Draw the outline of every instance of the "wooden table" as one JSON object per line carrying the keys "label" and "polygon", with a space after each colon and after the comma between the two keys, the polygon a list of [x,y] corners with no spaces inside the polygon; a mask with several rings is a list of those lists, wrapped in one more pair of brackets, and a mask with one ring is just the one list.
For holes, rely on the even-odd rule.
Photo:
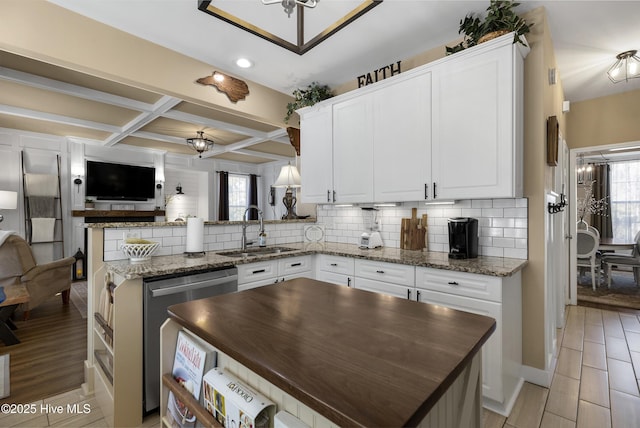
{"label": "wooden table", "polygon": [[2,302],[0,304],[0,338],[7,346],[21,343],[13,331],[17,328],[10,318],[19,304],[29,302],[29,294],[24,284],[15,284],[13,285],[4,286],[4,292],[7,298]]}
{"label": "wooden table", "polygon": [[626,240],[615,238],[601,238],[599,245],[599,250],[612,251],[634,250],[633,249],[636,244],[632,242]]}
{"label": "wooden table", "polygon": [[[496,328],[495,320],[488,317],[331,284],[306,278],[299,278],[277,284],[175,305],[168,308],[171,320],[196,334],[223,353],[339,426],[416,426],[435,407],[444,402],[443,396],[472,364],[479,365],[479,350]],[[455,413],[462,416],[468,411],[470,420],[461,426],[481,426],[481,373],[477,371],[476,383],[468,387],[476,396],[474,400],[458,402]]]}

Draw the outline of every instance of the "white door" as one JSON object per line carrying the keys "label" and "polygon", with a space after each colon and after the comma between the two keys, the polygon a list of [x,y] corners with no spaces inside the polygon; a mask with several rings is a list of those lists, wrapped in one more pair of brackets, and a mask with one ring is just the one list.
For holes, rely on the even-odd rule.
{"label": "white door", "polygon": [[373,201],[373,129],[371,125],[372,121],[372,94],[366,94],[333,105],[333,152],[335,203],[348,203],[369,202]]}
{"label": "white door", "polygon": [[395,202],[424,200],[430,198],[431,168],[431,72],[426,73],[385,87],[374,92],[374,202]]}
{"label": "white door", "polygon": [[445,63],[433,70],[433,136],[432,145],[433,167],[432,178],[436,188],[436,199],[454,199],[492,197],[515,197],[516,142],[516,134],[514,128],[518,122],[517,117],[521,112],[515,103],[513,49],[508,46],[503,48],[455,61]]}
{"label": "white door", "polygon": [[332,130],[332,109],[330,105],[301,114],[301,140],[300,147],[301,153],[300,166],[301,182],[302,186],[300,196],[303,203],[330,203],[333,189]]}

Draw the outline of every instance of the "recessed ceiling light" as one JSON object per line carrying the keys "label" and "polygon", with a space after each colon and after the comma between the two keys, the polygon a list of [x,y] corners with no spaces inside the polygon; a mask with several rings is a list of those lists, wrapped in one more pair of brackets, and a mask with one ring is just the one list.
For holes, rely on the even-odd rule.
{"label": "recessed ceiling light", "polygon": [[249,68],[253,65],[251,61],[249,59],[245,58],[240,58],[236,60],[236,65],[241,68]]}

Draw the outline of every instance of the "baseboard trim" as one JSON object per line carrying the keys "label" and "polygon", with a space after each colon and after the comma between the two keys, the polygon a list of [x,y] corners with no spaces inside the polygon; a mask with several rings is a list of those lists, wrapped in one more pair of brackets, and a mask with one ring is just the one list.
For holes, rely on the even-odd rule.
{"label": "baseboard trim", "polygon": [[553,378],[553,374],[555,370],[556,360],[557,359],[553,358],[548,369],[544,370],[539,369],[532,367],[524,365],[522,367],[522,375],[525,381],[544,387],[548,388],[551,386],[551,382]]}

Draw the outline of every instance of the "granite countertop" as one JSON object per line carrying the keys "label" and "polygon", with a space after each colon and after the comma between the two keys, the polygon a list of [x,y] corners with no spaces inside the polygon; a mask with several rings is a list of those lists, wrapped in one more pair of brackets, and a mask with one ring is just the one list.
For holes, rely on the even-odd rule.
{"label": "granite countertop", "polygon": [[[135,222],[115,222],[93,223],[85,223],[84,227],[92,229],[119,228],[152,227],[163,227],[182,226],[186,227],[186,221],[142,222]],[[281,220],[264,220],[263,224],[304,223],[316,223],[317,219],[313,217],[305,218]],[[203,225],[241,225],[243,221],[205,221]],[[247,224],[258,224],[258,220],[250,220]]]}
{"label": "granite countertop", "polygon": [[528,260],[480,256],[474,259],[457,260],[449,259],[447,253],[414,251],[395,248],[361,249],[355,244],[329,243],[318,244],[292,243],[280,245],[275,247],[293,248],[295,250],[281,253],[260,255],[249,257],[231,257],[218,254],[229,250],[223,250],[204,253],[203,257],[188,257],[184,255],[158,256],[144,262],[132,263],[128,260],[105,262],[108,270],[127,279],[143,278],[209,270],[268,260],[311,254],[322,254],[351,257],[378,261],[464,272],[503,277],[512,275],[526,266]]}

